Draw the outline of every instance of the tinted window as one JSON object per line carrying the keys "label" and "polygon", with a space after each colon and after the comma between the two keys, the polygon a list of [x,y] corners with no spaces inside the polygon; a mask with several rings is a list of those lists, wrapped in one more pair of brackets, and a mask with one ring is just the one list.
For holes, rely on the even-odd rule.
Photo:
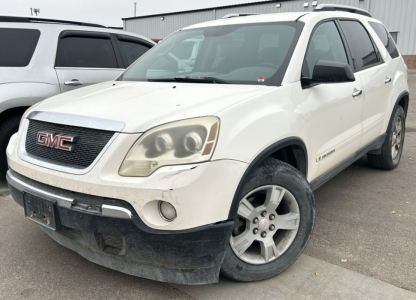
{"label": "tinted window", "polygon": [[149,50],[149,47],[144,45],[140,43],[136,43],[131,41],[124,40],[120,40],[121,45],[127,59],[128,66]]}
{"label": "tinted window", "polygon": [[397,40],[398,32],[391,32],[389,33],[392,39],[394,40],[395,44],[397,44]]}
{"label": "tinted window", "polygon": [[115,56],[113,47],[110,39],[86,37],[68,36],[63,38],[59,41],[58,52],[56,64],[57,67],[66,67],[89,68],[118,68]]}
{"label": "tinted window", "polygon": [[380,39],[392,58],[397,58],[399,55],[395,44],[392,38],[387,32],[383,25],[382,24],[373,22],[369,22],[372,27],[377,34]]}
{"label": "tinted window", "polygon": [[350,48],[352,53],[354,66],[357,71],[362,69],[378,63],[380,60],[378,53],[377,53],[369,36],[363,25],[356,21],[341,21],[341,24],[347,38],[348,42]]}
{"label": "tinted window", "polygon": [[324,23],[317,28],[314,32],[310,41],[309,47],[307,51],[303,68],[302,72],[304,77],[311,77],[315,64],[320,60],[334,61],[348,64],[348,61],[345,49],[340,35],[335,23],[333,21]]}
{"label": "tinted window", "polygon": [[38,41],[40,35],[40,31],[36,30],[24,29],[12,29],[0,28],[0,67],[23,67],[28,65],[32,57]]}

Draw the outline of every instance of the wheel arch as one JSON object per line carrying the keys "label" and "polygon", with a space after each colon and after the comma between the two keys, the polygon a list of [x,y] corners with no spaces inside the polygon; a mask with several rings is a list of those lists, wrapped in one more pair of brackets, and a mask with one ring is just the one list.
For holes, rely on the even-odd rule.
{"label": "wheel arch", "polygon": [[0,123],[1,123],[7,119],[13,117],[17,115],[23,115],[24,113],[30,106],[18,106],[20,107],[15,107],[7,109],[4,111],[0,113]]}
{"label": "wheel arch", "polygon": [[308,155],[306,146],[302,139],[298,137],[289,137],[272,144],[255,157],[246,170],[241,178],[234,195],[229,212],[228,219],[234,219],[237,212],[240,200],[239,197],[243,188],[245,181],[250,173],[263,161],[267,158],[270,157],[278,159],[291,165],[297,169],[307,178],[308,170]]}
{"label": "wheel arch", "polygon": [[406,91],[401,93],[396,101],[396,103],[394,109],[397,106],[402,106],[402,109],[403,107],[405,113],[405,117],[407,118],[407,114],[409,103],[409,93]]}
{"label": "wheel arch", "polygon": [[409,103],[409,92],[405,91],[398,96],[398,97],[392,109],[390,114],[390,118],[386,131],[387,132],[390,127],[392,122],[393,122],[393,114],[395,110],[398,106],[401,106],[403,109],[405,113],[405,118],[407,118],[407,114]]}

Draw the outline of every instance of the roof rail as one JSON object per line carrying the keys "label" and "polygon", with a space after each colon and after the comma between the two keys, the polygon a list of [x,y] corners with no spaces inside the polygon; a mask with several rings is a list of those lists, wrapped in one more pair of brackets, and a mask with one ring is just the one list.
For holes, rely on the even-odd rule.
{"label": "roof rail", "polygon": [[98,27],[105,28],[107,27],[102,25],[91,23],[86,23],[78,21],[60,20],[56,19],[52,19],[36,18],[31,17],[9,16],[0,16],[0,22],[9,22],[30,23],[36,23],[55,24],[59,24],[76,25],[83,26]]}
{"label": "roof rail", "polygon": [[222,17],[224,19],[236,17],[250,16],[253,15],[260,15],[257,13],[230,13],[232,14],[228,14]]}
{"label": "roof rail", "polygon": [[314,12],[329,11],[344,11],[358,14],[363,15],[368,17],[372,17],[370,13],[367,11],[366,10],[351,6],[342,5],[330,4],[320,4],[313,10]]}

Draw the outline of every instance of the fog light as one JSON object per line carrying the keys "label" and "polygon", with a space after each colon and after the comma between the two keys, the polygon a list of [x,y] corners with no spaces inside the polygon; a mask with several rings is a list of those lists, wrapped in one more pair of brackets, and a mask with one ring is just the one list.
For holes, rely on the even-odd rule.
{"label": "fog light", "polygon": [[163,201],[159,201],[159,212],[162,218],[170,222],[174,220],[177,216],[176,211],[173,205],[168,202]]}

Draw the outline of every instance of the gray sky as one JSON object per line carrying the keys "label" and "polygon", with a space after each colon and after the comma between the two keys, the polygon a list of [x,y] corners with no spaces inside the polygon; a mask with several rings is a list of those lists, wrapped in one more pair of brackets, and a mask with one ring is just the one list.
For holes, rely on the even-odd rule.
{"label": "gray sky", "polygon": [[134,16],[134,2],[137,2],[137,15],[145,15],[209,7],[250,2],[255,2],[255,0],[159,0],[66,0],[0,0],[0,15],[9,15],[30,16],[30,8],[40,8],[40,12],[39,17],[48,18],[56,18],[96,23],[102,24],[108,26],[122,26],[121,18],[131,17]]}

